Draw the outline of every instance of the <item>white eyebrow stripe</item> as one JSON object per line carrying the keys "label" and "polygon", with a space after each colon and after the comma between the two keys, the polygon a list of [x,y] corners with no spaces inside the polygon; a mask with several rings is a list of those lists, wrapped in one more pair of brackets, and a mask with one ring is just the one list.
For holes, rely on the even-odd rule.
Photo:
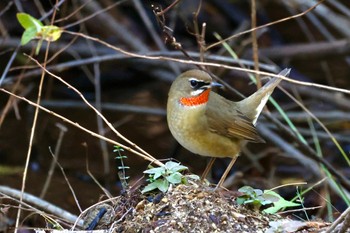
{"label": "white eyebrow stripe", "polygon": [[194,81],[203,82],[203,81],[197,79],[192,77],[193,78],[189,78],[190,81]]}

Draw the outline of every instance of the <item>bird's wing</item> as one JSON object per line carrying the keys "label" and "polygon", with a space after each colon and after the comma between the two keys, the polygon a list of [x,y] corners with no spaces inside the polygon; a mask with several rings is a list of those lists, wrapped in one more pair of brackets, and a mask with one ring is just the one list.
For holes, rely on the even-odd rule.
{"label": "bird's wing", "polygon": [[253,142],[264,142],[257,132],[255,127],[252,122],[252,120],[245,116],[242,112],[237,109],[235,109],[231,102],[227,100],[221,96],[217,94],[212,92],[209,100],[210,102],[207,106],[206,115],[208,125],[211,132],[215,133],[234,139],[242,139],[247,140]]}

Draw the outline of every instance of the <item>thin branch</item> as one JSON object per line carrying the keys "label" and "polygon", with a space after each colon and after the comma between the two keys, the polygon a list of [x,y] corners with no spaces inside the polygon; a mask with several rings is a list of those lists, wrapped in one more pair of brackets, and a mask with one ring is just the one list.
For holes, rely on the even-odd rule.
{"label": "thin branch", "polygon": [[[28,148],[25,165],[23,173],[22,181],[21,192],[24,193],[26,185],[27,173],[28,173],[30,158],[31,158],[33,142],[34,142],[34,137],[36,130],[37,121],[39,112],[39,108],[37,106],[35,109],[34,115],[30,136]],[[36,104],[40,105],[41,98],[43,87],[44,80],[45,76],[45,72],[43,70],[40,80]],[[21,215],[22,195],[20,197],[20,201],[18,210],[16,218],[15,229],[15,233],[17,233],[19,225],[19,223]],[[47,45],[44,59],[44,63],[43,68],[47,67],[46,66],[46,62],[48,58],[50,42]]]}
{"label": "thin branch", "polygon": [[113,145],[117,145],[128,151],[141,157],[146,160],[156,164],[159,166],[163,166],[164,164],[158,160],[157,159],[153,159],[133,149],[106,137],[100,135],[96,133],[81,126],[76,122],[74,122],[58,114],[31,101],[25,98],[12,93],[3,88],[0,88],[0,92],[1,91],[17,98],[22,100],[35,107],[37,107],[43,111],[44,111],[60,119],[77,128],[86,132],[92,136],[106,141],[112,144]]}
{"label": "thin branch", "polygon": [[1,87],[4,80],[7,75],[10,68],[16,57],[20,47],[20,44],[18,44],[15,50],[12,54],[11,57],[8,62],[4,70],[0,79],[0,85]]}
{"label": "thin branch", "polygon": [[335,228],[339,225],[340,225],[341,222],[344,221],[345,218],[350,215],[350,207],[348,207],[332,224],[327,230],[325,233],[330,233],[334,232]]}
{"label": "thin branch", "polygon": [[[30,208],[35,210],[40,214],[47,216],[47,214],[45,213],[41,213],[42,211],[36,209],[28,204],[26,203],[30,203],[40,208],[44,211],[49,212],[71,223],[77,222],[76,223],[80,226],[82,226],[82,221],[77,221],[78,217],[65,210],[61,209],[61,208],[54,205],[31,194],[27,193],[23,193],[19,190],[14,189],[6,186],[1,186],[0,184],[0,194],[4,196],[8,196],[13,198],[19,200],[22,195],[22,199],[23,205],[29,206]],[[50,219],[54,222],[56,221],[51,218]]]}
{"label": "thin branch", "polygon": [[[109,55],[103,55],[94,57],[86,58],[82,58],[78,60],[74,60],[53,65],[47,67],[51,72],[56,71],[61,72],[62,70],[66,70],[73,67],[77,67],[90,64],[97,62],[103,63],[102,62],[126,59],[130,57],[124,54],[111,54]],[[254,65],[252,61],[242,59],[234,60],[230,57],[213,55],[209,55],[205,58],[210,61],[217,62],[232,64],[236,64],[241,63],[246,66],[253,67]],[[146,56],[162,56],[183,57],[182,52],[177,51],[173,51],[169,52],[163,51],[165,52],[150,52],[146,53]],[[278,73],[278,67],[272,65],[264,64],[259,64],[260,68],[266,71],[274,73]],[[23,78],[33,77],[40,74],[41,69],[37,68],[30,71],[28,71],[23,74]],[[198,58],[200,57],[200,54],[196,52],[187,52],[191,57]],[[12,71],[16,70],[35,66],[19,66],[9,69]],[[13,81],[16,77],[10,76],[4,81],[7,83]],[[139,63],[146,62],[148,66],[153,64],[150,64],[150,60],[140,60]],[[163,65],[164,63],[158,62],[153,65],[158,67]],[[159,70],[154,71],[149,71],[156,74]],[[169,79],[169,81],[173,81],[173,79]]]}
{"label": "thin branch", "polygon": [[[318,60],[322,58],[326,58],[337,56],[337,57],[342,56],[348,55],[350,52],[350,39],[343,39],[341,40],[336,40],[329,42],[324,41],[320,42],[304,43],[298,43],[287,45],[279,45],[267,48],[263,48],[259,49],[259,55],[266,57],[273,60],[278,60],[287,58],[292,60],[299,59],[316,59]],[[243,56],[248,57],[252,55],[253,51],[248,49]]]}
{"label": "thin branch", "polygon": [[163,10],[158,12],[157,14],[158,16],[162,16],[168,11],[176,5],[177,5],[180,0],[175,0],[175,1],[168,6],[168,7]]}
{"label": "thin branch", "polygon": [[224,68],[231,70],[235,70],[249,73],[258,74],[264,76],[276,77],[289,82],[300,85],[306,86],[310,86],[319,88],[329,90],[350,94],[350,90],[328,86],[320,84],[305,82],[296,80],[276,74],[260,71],[251,70],[243,68],[229,66],[216,63],[204,62],[200,62],[192,60],[186,60],[167,57],[161,56],[151,56],[139,54],[127,51],[96,38],[86,35],[80,33],[65,31],[66,33],[74,35],[79,35],[85,38],[87,38],[102,44],[108,47],[124,54],[131,57],[138,58],[153,60],[164,60],[177,62],[186,64],[190,64],[200,66],[208,66]]}
{"label": "thin branch", "polygon": [[[350,190],[350,182],[336,169],[326,160],[323,158],[318,156],[316,152],[307,145],[300,141],[298,137],[297,137],[291,132],[289,128],[288,128],[279,121],[273,117],[269,114],[262,114],[267,118],[275,124],[277,125],[280,130],[281,130],[294,140],[299,145],[300,149],[308,155],[313,160],[324,165],[334,177],[338,179],[341,184],[347,189]],[[270,139],[273,143],[278,144],[283,146],[281,148],[285,147],[291,151],[296,151],[295,147],[288,144],[278,137],[269,129],[263,125],[258,125],[257,127],[262,134],[266,136],[265,138]],[[315,165],[309,166],[310,170],[314,170],[316,174],[320,174],[319,166],[313,163]],[[298,151],[297,156],[302,154]]]}
{"label": "thin branch", "polygon": [[109,121],[96,109],[93,105],[89,103],[85,97],[83,96],[81,92],[62,79],[62,78],[54,74],[49,71],[44,67],[36,60],[33,58],[29,56],[28,57],[33,61],[47,73],[51,76],[57,79],[63,83],[69,88],[71,89],[78,94],[81,98],[96,114],[100,116],[107,125],[115,134],[133,147],[140,151],[142,153],[150,158],[150,162],[151,161],[157,160],[155,158],[138,146],[134,143],[132,142],[117,131]]}
{"label": "thin branch", "polygon": [[[258,31],[254,30],[251,32],[252,38],[252,45],[253,53],[254,69],[255,71],[259,71],[259,56],[258,49],[257,32]],[[257,23],[256,22],[256,0],[251,0],[251,28],[256,28]],[[259,74],[258,74],[255,76],[256,80],[257,89],[260,89],[261,87],[261,82]]]}
{"label": "thin branch", "polygon": [[305,11],[296,15],[295,15],[285,18],[269,23],[251,29],[241,32],[229,37],[222,40],[218,42],[212,44],[205,49],[208,50],[225,42],[232,39],[248,33],[267,27],[277,24],[297,18],[302,16],[315,9],[318,5],[322,4],[325,0],[320,0],[319,2]]}
{"label": "thin branch", "polygon": [[[60,147],[61,149],[62,142],[65,132],[67,132],[67,128],[62,124],[58,123],[56,123],[56,127],[57,126],[59,130],[59,135],[56,144],[54,153],[51,153],[52,155],[52,159],[44,185],[39,197],[43,199],[46,194],[49,187],[51,183],[52,178],[55,170],[55,167],[57,163],[60,152]],[[51,148],[50,151],[51,152]]]}

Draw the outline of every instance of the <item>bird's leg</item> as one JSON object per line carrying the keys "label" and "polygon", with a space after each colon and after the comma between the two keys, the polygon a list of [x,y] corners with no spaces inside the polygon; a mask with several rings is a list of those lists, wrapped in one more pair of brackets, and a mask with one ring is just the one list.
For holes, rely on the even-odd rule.
{"label": "bird's leg", "polygon": [[216,189],[220,187],[221,187],[225,180],[227,176],[235,162],[238,156],[234,156],[236,157],[233,157],[231,161],[225,171],[221,178],[216,187]]}
{"label": "bird's leg", "polygon": [[216,158],[215,157],[211,157],[210,161],[209,162],[206,167],[206,168],[202,174],[201,178],[202,182],[206,177],[208,174],[214,163]]}

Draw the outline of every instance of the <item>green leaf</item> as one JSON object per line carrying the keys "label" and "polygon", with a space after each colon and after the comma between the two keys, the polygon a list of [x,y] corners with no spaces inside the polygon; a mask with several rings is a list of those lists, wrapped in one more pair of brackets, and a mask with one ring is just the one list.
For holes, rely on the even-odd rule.
{"label": "green leaf", "polygon": [[144,193],[157,189],[158,189],[163,192],[166,192],[168,190],[169,186],[169,182],[165,179],[160,179],[158,180],[157,180],[151,183],[146,186],[145,187],[141,192]]}
{"label": "green leaf", "polygon": [[169,182],[173,184],[177,184],[181,183],[182,175],[181,173],[177,172],[176,172],[172,174],[166,177],[166,178]]}
{"label": "green leaf", "polygon": [[253,205],[256,200],[254,199],[246,199],[243,204],[248,204],[253,203]]}
{"label": "green leaf", "polygon": [[143,173],[148,174],[149,174],[164,173],[165,171],[164,167],[155,167],[157,168],[152,168],[144,171]]}
{"label": "green leaf", "polygon": [[158,188],[158,186],[156,182],[156,181],[152,183],[151,183],[146,186],[145,187],[141,192],[141,193],[145,193],[153,190]]}
{"label": "green leaf", "polygon": [[114,148],[113,152],[123,151],[125,150],[121,147],[117,145],[114,145],[115,150]]}
{"label": "green leaf", "polygon": [[247,199],[248,198],[246,198],[242,196],[241,197],[237,197],[236,199],[236,203],[239,205],[243,205]]}
{"label": "green leaf", "polygon": [[240,188],[239,187],[238,191],[244,193],[253,193],[254,191],[253,192],[254,189],[252,187],[248,186],[244,186]]}
{"label": "green leaf", "polygon": [[169,186],[169,182],[165,179],[161,179],[154,182],[157,182],[158,189],[164,193],[168,190]]}
{"label": "green leaf", "polygon": [[188,167],[181,165],[179,164],[181,163],[176,163],[174,164],[170,167],[167,166],[168,169],[173,172],[179,172],[184,171],[188,169]]}
{"label": "green leaf", "polygon": [[163,176],[163,171],[159,172],[158,172],[153,175],[153,179],[156,180],[160,177]]}
{"label": "green leaf", "polygon": [[42,22],[36,19],[30,15],[25,13],[17,13],[17,15],[16,15],[19,22],[24,29],[35,28],[37,32],[40,31],[43,26]]}
{"label": "green leaf", "polygon": [[185,170],[189,169],[185,166],[179,164],[181,163],[177,163],[172,161],[168,161],[165,165],[165,168],[173,172],[177,172]]}
{"label": "green leaf", "polygon": [[257,196],[261,196],[263,193],[263,191],[259,189],[254,189],[253,191],[256,197]]}
{"label": "green leaf", "polygon": [[[279,201],[280,198],[277,196],[280,196],[276,193],[272,191],[271,192],[275,193],[273,194],[269,193],[265,191],[263,195],[262,193],[262,198],[264,198],[266,200],[270,201],[271,203],[274,202],[274,203]],[[278,195],[275,195],[276,194]]]}
{"label": "green leaf", "polygon": [[22,35],[21,40],[21,45],[25,45],[26,44],[33,39],[35,39],[36,35],[37,32],[35,28],[29,28],[25,30]]}
{"label": "green leaf", "polygon": [[40,39],[36,51],[37,54],[41,46],[42,42],[42,40],[51,41],[55,41],[59,39],[62,33],[62,29],[58,27],[53,25],[45,26],[41,22],[30,15],[25,13],[17,13],[17,18],[22,27],[25,29],[21,39],[21,44],[23,45],[27,44],[30,40],[35,39]]}
{"label": "green leaf", "polygon": [[270,214],[273,214],[279,211],[280,209],[288,207],[295,207],[300,206],[300,204],[285,200],[284,198],[275,192],[274,192],[270,190],[265,190],[264,193],[267,194],[272,195],[278,198],[279,198],[277,202],[274,202],[274,206],[272,207],[270,207],[264,210],[263,212]]}
{"label": "green leaf", "polygon": [[178,163],[173,161],[169,161],[165,163],[165,168],[170,170],[171,169],[176,166],[180,164],[181,163]]}
{"label": "green leaf", "polygon": [[59,39],[62,33],[62,29],[58,27],[53,25],[48,25],[50,26],[45,26],[41,27],[41,28],[40,32],[36,35],[44,40],[49,41],[55,41]]}

